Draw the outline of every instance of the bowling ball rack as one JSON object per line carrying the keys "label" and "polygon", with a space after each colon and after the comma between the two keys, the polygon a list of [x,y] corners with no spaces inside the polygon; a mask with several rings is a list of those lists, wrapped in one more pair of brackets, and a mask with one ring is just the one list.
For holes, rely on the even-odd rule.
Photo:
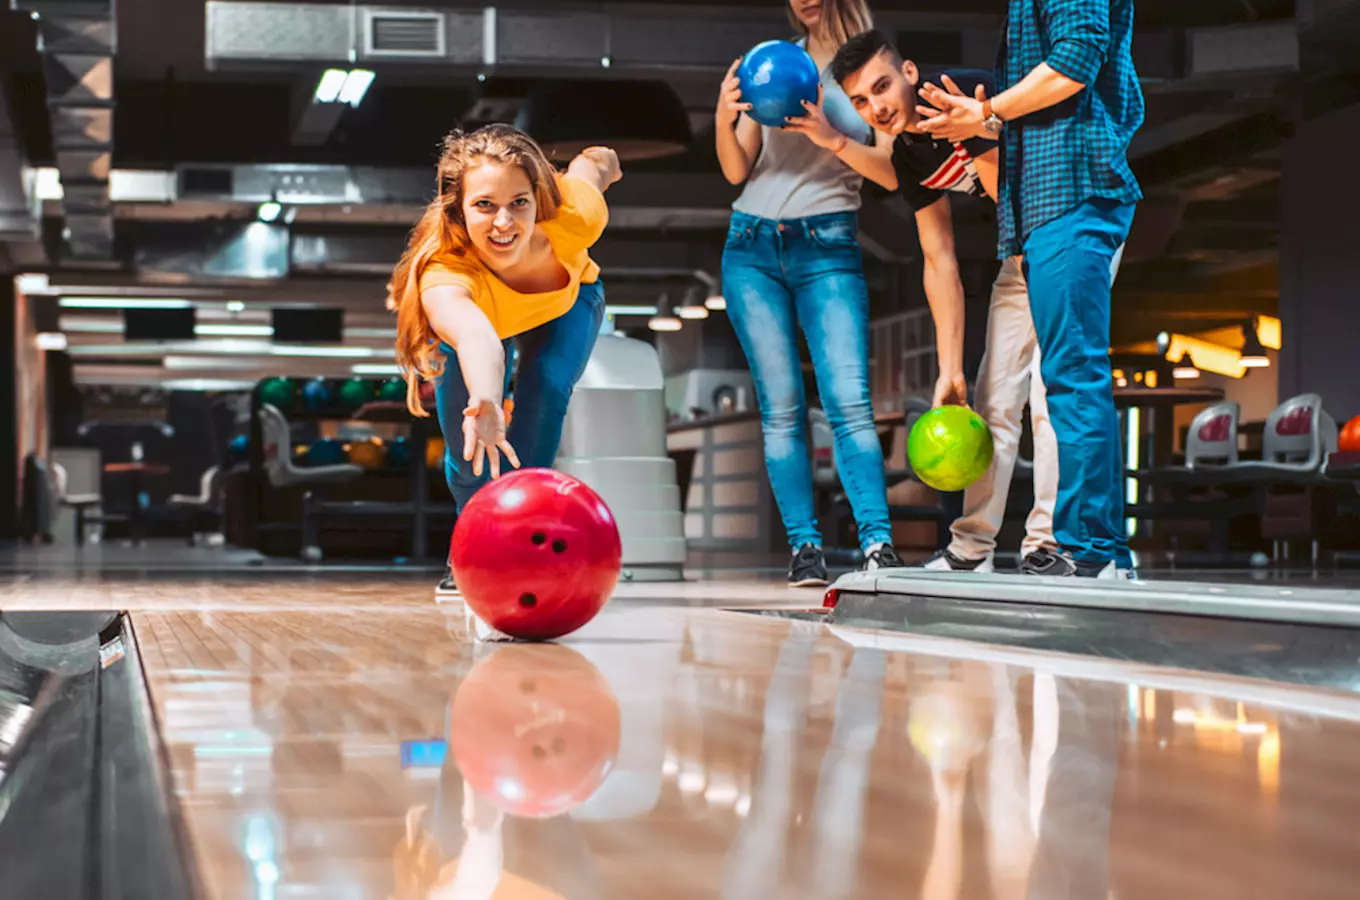
{"label": "bowling ball rack", "polygon": [[[429,564],[430,528],[452,524],[453,515],[429,499],[431,477],[424,453],[407,453],[404,466],[369,465],[360,478],[373,489],[361,492],[384,494],[381,483],[403,478],[409,479],[411,490],[407,500],[325,497],[325,487],[305,488],[292,514],[279,515],[272,497],[277,492],[266,476],[258,407],[265,401],[262,388],[253,392],[249,447],[249,511],[241,531],[252,548],[275,555],[300,541],[299,555],[307,562],[320,562],[324,556],[320,542],[322,523],[341,518],[369,519],[370,527],[383,527],[380,520],[407,519],[410,541],[407,553],[395,556],[396,561],[420,565]],[[293,401],[281,411],[290,422],[355,421],[410,424],[408,444],[422,448],[440,433],[437,418],[413,418],[406,409],[404,383],[399,401],[392,379],[346,379],[311,379],[292,391]],[[335,451],[323,463],[334,465],[354,464],[343,451]],[[278,378],[262,381],[282,396]],[[317,464],[305,456],[295,465]],[[279,534],[299,536],[279,542]]]}

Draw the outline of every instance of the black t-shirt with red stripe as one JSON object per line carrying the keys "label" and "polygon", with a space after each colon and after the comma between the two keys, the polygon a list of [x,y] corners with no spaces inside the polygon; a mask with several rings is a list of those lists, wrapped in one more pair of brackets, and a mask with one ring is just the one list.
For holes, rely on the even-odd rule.
{"label": "black t-shirt with red stripe", "polygon": [[[970,139],[958,144],[936,139],[928,135],[904,132],[894,141],[892,161],[898,176],[900,193],[915,211],[933,205],[944,193],[952,191],[978,196],[986,196],[973,162],[974,158],[996,149],[998,142],[981,138]],[[942,87],[939,76],[947,74],[967,96],[974,96],[977,85],[983,85],[989,98],[996,93],[992,75],[979,70],[951,69],[928,76],[925,80]]]}

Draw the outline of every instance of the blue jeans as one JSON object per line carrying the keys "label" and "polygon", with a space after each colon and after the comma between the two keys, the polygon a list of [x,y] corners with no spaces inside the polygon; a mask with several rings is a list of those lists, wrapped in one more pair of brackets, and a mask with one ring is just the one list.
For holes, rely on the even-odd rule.
{"label": "blue jeans", "polygon": [[[524,467],[552,468],[556,458],[571,394],[585,369],[601,328],[605,304],[603,285],[582,283],[576,303],[562,316],[503,343],[506,351],[506,385],[508,390],[513,365],[518,358],[515,386],[516,405],[506,437]],[[447,483],[459,510],[491,477],[485,466],[481,477],[473,475],[471,464],[462,460],[464,411],[469,398],[455,350],[441,343],[446,362],[444,372],[436,381],[435,392],[438,419],[446,441],[445,470]]]}
{"label": "blue jeans", "polygon": [[862,548],[891,541],[882,450],[873,419],[868,382],[868,297],[857,238],[857,219],[852,212],[778,222],[734,212],[723,255],[723,284],[729,315],[753,373],[762,420],[766,465],[790,546],[822,545],[814,510],[808,414],[798,342],[799,327],[807,339],[821,404],[834,431],[837,468],[856,519]]}
{"label": "blue jeans", "polygon": [[1061,549],[1078,561],[1099,564],[1118,559],[1121,567],[1129,565],[1123,494],[1124,467],[1118,416],[1113,401],[1112,371],[1109,356],[1111,301],[1111,260],[1128,235],[1136,205],[1097,199],[1083,202],[1064,215],[1034,230],[1024,244],[1024,264],[1041,354],[1041,370],[1058,447],[1059,483],[1054,516],[1054,536]]}

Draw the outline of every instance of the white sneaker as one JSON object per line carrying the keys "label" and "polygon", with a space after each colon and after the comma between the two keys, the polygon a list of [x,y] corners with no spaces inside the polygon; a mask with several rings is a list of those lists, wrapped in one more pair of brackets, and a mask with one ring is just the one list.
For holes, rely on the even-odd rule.
{"label": "white sneaker", "polygon": [[947,548],[937,552],[919,567],[927,570],[936,571],[970,572],[980,574],[994,574],[994,553],[989,552],[979,560],[966,560],[955,555]]}

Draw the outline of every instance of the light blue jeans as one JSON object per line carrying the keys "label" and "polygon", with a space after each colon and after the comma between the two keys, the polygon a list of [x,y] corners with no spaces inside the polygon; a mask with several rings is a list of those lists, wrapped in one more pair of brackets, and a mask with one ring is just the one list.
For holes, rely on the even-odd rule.
{"label": "light blue jeans", "polygon": [[1034,230],[1024,244],[1024,265],[1041,356],[1041,370],[1059,455],[1059,484],[1054,516],[1054,537],[1060,548],[1080,562],[1105,563],[1117,559],[1121,568],[1129,566],[1123,495],[1124,464],[1109,354],[1111,302],[1111,260],[1127,239],[1136,206],[1099,199],[1083,202],[1064,215]]}
{"label": "light blue jeans", "polygon": [[[514,449],[523,468],[552,468],[557,456],[570,397],[592,354],[604,315],[605,297],[601,283],[582,284],[574,306],[558,318],[505,342],[507,389],[516,358],[515,407],[507,433],[507,440]],[[459,511],[466,503],[490,478],[489,467],[484,465],[482,476],[473,475],[471,463],[463,461],[463,415],[469,396],[454,349],[441,343],[446,362],[443,375],[436,381],[435,395],[438,419],[446,441],[445,476]],[[503,472],[509,467],[503,460]]]}
{"label": "light blue jeans", "polygon": [[868,301],[854,213],[839,213],[778,222],[734,212],[723,256],[723,287],[729,315],[753,373],[761,414],[766,463],[773,491],[792,548],[822,543],[814,511],[808,413],[798,341],[799,327],[807,339],[821,405],[833,429],[838,470],[857,523],[861,548],[891,541],[882,450],[874,423],[868,381],[869,344]]}

